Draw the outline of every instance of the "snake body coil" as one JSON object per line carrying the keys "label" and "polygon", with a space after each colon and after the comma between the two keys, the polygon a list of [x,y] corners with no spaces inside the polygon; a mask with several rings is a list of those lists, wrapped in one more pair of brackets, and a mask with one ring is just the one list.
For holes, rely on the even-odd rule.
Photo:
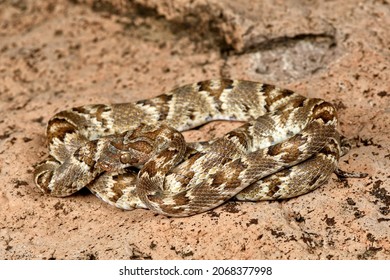
{"label": "snake body coil", "polygon": [[[240,200],[258,201],[290,198],[306,193],[325,183],[337,168],[339,157],[347,151],[342,137],[337,130],[337,117],[335,109],[331,104],[320,99],[309,99],[291,91],[266,84],[248,81],[228,80],[209,80],[177,88],[167,93],[150,99],[124,104],[82,106],[58,113],[48,122],[47,135],[50,155],[35,168],[35,184],[44,192],[59,197],[71,195],[85,186],[104,201],[123,209],[148,208],[156,212],[170,216],[188,216],[212,209],[234,197]],[[181,132],[215,120],[243,120],[245,124],[220,138],[204,143],[186,143]]]}

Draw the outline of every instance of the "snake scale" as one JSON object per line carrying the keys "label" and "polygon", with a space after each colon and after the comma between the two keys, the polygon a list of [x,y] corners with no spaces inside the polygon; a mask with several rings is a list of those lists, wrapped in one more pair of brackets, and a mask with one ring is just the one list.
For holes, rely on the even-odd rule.
{"label": "snake scale", "polygon": [[[194,215],[215,208],[231,198],[247,201],[286,199],[307,193],[325,183],[333,172],[343,173],[337,168],[339,158],[349,150],[349,144],[337,130],[337,115],[333,105],[321,99],[303,97],[295,92],[268,84],[239,80],[215,79],[182,86],[156,97],[131,103],[87,105],[56,113],[48,122],[47,133],[49,156],[36,166],[34,175],[35,183],[41,191],[59,197],[68,196],[85,187],[106,202],[122,209],[146,208],[161,214],[177,217]],[[186,143],[181,132],[197,127],[214,120],[244,121],[243,125],[229,132],[222,137],[205,142]]]}

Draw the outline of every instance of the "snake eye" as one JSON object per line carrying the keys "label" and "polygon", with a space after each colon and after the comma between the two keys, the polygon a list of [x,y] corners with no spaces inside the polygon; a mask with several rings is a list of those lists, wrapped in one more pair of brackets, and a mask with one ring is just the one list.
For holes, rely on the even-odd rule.
{"label": "snake eye", "polygon": [[130,162],[131,160],[131,158],[129,154],[127,153],[125,153],[120,156],[120,161],[121,163],[126,164]]}

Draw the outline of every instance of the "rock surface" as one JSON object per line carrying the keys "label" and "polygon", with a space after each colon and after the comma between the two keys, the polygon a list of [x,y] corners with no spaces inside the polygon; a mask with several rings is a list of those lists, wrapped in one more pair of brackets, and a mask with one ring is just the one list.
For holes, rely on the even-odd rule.
{"label": "rock surface", "polygon": [[[390,259],[390,32],[390,5],[389,1],[262,1],[206,0],[137,0],[133,1],[61,0],[36,1],[30,0],[0,1],[0,259]],[[35,188],[32,178],[33,166],[46,155],[45,124],[52,115],[63,109],[90,103],[129,102],[153,96],[180,85],[217,77],[263,81],[292,89],[311,97],[319,97],[334,103],[339,111],[341,131],[356,145],[340,162],[341,169],[369,173],[367,178],[340,180],[334,175],[327,184],[306,195],[285,201],[250,203],[229,202],[213,211],[187,218],[166,218],[146,210],[122,211],[109,206],[86,191],[67,198],[53,198],[42,194]],[[220,135],[232,126],[213,123],[186,135],[189,139],[196,140]]]}

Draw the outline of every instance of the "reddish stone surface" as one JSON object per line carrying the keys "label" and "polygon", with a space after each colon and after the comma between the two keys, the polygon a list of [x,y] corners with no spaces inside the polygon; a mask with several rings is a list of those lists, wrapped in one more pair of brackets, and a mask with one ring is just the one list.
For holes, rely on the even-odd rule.
{"label": "reddish stone surface", "polygon": [[[21,0],[0,2],[0,259],[390,259],[390,101],[390,32],[390,5],[388,1],[261,1],[262,5],[247,1],[218,0],[180,1],[134,0],[132,5],[125,1],[44,1]],[[285,201],[251,203],[229,202],[210,212],[186,218],[166,218],[146,210],[122,211],[105,204],[87,191],[63,199],[46,196],[35,188],[32,178],[33,166],[47,154],[44,131],[49,117],[63,109],[90,103],[130,102],[156,95],[179,85],[217,77],[254,80],[277,84],[300,92],[311,97],[319,97],[334,103],[339,110],[340,130],[353,141],[355,147],[339,162],[342,169],[369,173],[367,178],[339,180],[334,174],[328,184],[309,194]],[[209,125],[187,135],[189,139],[196,140],[220,135],[232,126],[225,123]]]}

